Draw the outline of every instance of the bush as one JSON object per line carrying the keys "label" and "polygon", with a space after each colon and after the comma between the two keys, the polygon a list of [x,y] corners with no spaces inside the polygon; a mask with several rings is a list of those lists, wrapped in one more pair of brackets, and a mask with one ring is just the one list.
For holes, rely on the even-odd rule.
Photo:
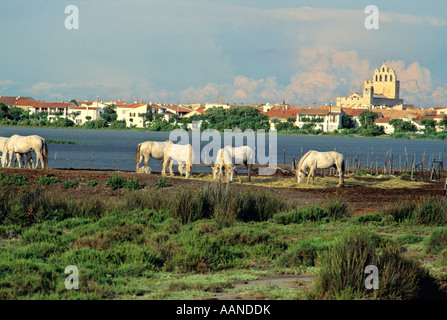
{"label": "bush", "polygon": [[441,200],[434,197],[427,197],[419,201],[418,200],[414,213],[414,220],[417,224],[435,226],[442,226],[447,224],[447,211],[446,204],[441,198]]}
{"label": "bush", "polygon": [[447,228],[440,228],[433,231],[428,238],[426,243],[425,246],[425,251],[430,254],[437,254],[444,250],[445,249],[447,249]]}
{"label": "bush", "polygon": [[295,223],[300,224],[306,222],[317,222],[322,220],[328,217],[328,212],[324,209],[315,205],[311,205],[311,206],[303,209],[280,213],[273,216],[273,220],[277,223],[284,224],[288,224]]}
{"label": "bush", "polygon": [[315,242],[313,241],[303,240],[288,250],[279,257],[275,262],[275,264],[281,267],[311,266],[315,266],[315,263],[319,254],[327,248],[327,244]]}
{"label": "bush", "polygon": [[28,182],[26,177],[22,176],[18,176],[17,174],[13,174],[9,176],[5,175],[2,173],[0,173],[0,180],[3,186],[8,186],[13,185],[20,186],[28,184],[26,183]]}
{"label": "bush", "polygon": [[99,183],[95,180],[90,180],[88,181],[87,182],[87,186],[93,187],[97,185]]}
{"label": "bush", "polygon": [[[360,229],[353,229],[336,239],[335,244],[326,251],[316,263],[321,268],[316,279],[315,296],[321,299],[363,299],[367,298],[388,299],[408,299],[422,298],[423,288],[422,284],[433,282],[426,270],[422,268],[419,262],[415,260],[410,260],[401,256],[399,247],[381,238],[377,235]],[[365,283],[366,277],[365,268],[371,264],[377,267],[379,274],[379,288],[374,290],[367,289]]]}
{"label": "bush", "polygon": [[399,176],[399,179],[404,180],[411,180],[411,174],[407,172],[404,173]]}
{"label": "bush", "polygon": [[68,179],[68,180],[63,181],[63,187],[66,189],[75,189],[77,187],[75,183],[70,180],[72,179]]}
{"label": "bush", "polygon": [[46,175],[39,177],[38,181],[37,181],[39,185],[43,186],[48,185],[54,184],[58,182],[60,180],[56,177],[49,177]]}
{"label": "bush", "polygon": [[158,189],[164,188],[166,187],[170,187],[171,185],[167,182],[165,177],[160,177],[162,178],[159,178],[155,184],[155,188]]}
{"label": "bush", "polygon": [[111,174],[113,175],[111,175],[106,183],[106,185],[111,186],[113,191],[114,190],[115,190],[123,188],[125,185],[125,179],[119,176],[114,173]]}
{"label": "bush", "polygon": [[130,190],[139,190],[143,188],[143,187],[139,181],[134,177],[130,180],[127,180],[124,185],[124,187]]}
{"label": "bush", "polygon": [[327,205],[326,206],[326,210],[328,214],[328,215],[332,220],[336,220],[342,218],[352,217],[352,212],[347,203],[342,200],[343,199],[337,198],[339,199],[331,199]]}
{"label": "bush", "polygon": [[379,214],[382,218],[388,216],[392,216],[395,222],[400,222],[409,221],[413,219],[414,213],[416,206],[414,202],[406,200],[401,200],[394,204],[394,205],[383,208],[379,213]]}

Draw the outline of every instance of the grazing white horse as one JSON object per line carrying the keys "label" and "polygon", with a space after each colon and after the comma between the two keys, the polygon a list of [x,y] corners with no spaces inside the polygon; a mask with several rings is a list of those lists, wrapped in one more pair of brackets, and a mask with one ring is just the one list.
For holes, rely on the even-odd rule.
{"label": "grazing white horse", "polygon": [[[27,154],[33,151],[36,153],[37,159],[34,165],[34,169],[38,167],[39,161],[43,169],[47,167],[48,159],[48,153],[47,144],[45,139],[39,136],[35,135],[27,136],[14,135],[7,139],[3,148],[3,157],[2,162],[4,167],[6,163],[9,168],[11,165],[14,154]],[[21,169],[21,159],[22,158],[18,157],[19,162],[19,166]],[[9,161],[7,164],[7,156],[9,153]]]}
{"label": "grazing white horse", "polygon": [[218,151],[215,165],[212,170],[213,174],[213,178],[221,177],[222,173],[222,168],[224,167],[227,173],[227,179],[232,179],[231,180],[232,181],[235,168],[234,164],[244,164],[247,169],[248,175],[248,181],[252,180],[251,179],[251,167],[255,160],[255,154],[253,150],[248,146],[234,147],[230,146],[226,146]]}
{"label": "grazing white horse", "polygon": [[164,177],[166,174],[166,167],[169,162],[170,177],[174,176],[172,168],[174,162],[178,162],[178,169],[181,175],[185,175],[188,180],[191,176],[193,161],[194,163],[194,154],[193,149],[191,144],[183,145],[170,143],[165,147],[164,152],[162,174]]}
{"label": "grazing white horse", "polygon": [[221,179],[223,169],[225,169],[227,182],[232,182],[235,168],[232,157],[231,150],[232,146],[228,146],[218,150],[215,163],[212,170],[213,178],[215,181],[217,178]]}
{"label": "grazing white horse", "polygon": [[[135,162],[136,160],[136,172],[140,172],[142,170],[146,173],[151,174],[151,168],[147,166],[150,157],[157,159],[163,160],[165,147],[169,144],[172,144],[172,141],[168,140],[164,142],[148,141],[138,144],[136,151]],[[144,158],[143,167],[140,168],[141,160],[142,162]]]}
{"label": "grazing white horse", "polygon": [[296,172],[297,182],[299,184],[303,182],[306,175],[308,175],[307,184],[309,184],[310,178],[312,175],[313,179],[313,184],[315,184],[315,173],[316,169],[324,169],[328,168],[333,167],[337,168],[339,176],[339,182],[338,187],[342,187],[344,184],[344,170],[345,166],[344,159],[343,155],[337,152],[333,151],[325,152],[321,152],[313,150],[310,150],[301,158],[296,168]]}

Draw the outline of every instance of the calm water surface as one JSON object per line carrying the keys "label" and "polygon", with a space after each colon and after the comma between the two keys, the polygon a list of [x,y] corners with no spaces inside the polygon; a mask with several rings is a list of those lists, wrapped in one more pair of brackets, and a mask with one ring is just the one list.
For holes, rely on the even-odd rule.
{"label": "calm water surface", "polygon": [[[49,144],[49,168],[102,169],[107,169],[135,171],[135,153],[136,147],[139,143],[150,140],[155,141],[164,141],[169,139],[170,132],[131,131],[109,130],[74,129],[40,128],[14,127],[0,127],[0,136],[8,137],[14,134],[27,135],[36,134],[47,139],[70,141],[81,143],[81,145]],[[302,154],[311,149],[325,151],[335,150],[353,158],[358,154],[365,166],[368,158],[379,158],[379,167],[383,164],[384,158],[388,151],[394,155],[395,167],[399,166],[399,156],[403,166],[405,150],[412,156],[415,151],[417,161],[421,161],[425,152],[426,159],[445,157],[447,141],[367,138],[319,136],[299,136],[277,135],[277,163],[283,163],[284,154],[286,163],[291,163],[293,156],[298,160]],[[160,160],[151,159],[149,165],[153,171],[161,171]],[[197,172],[210,171],[210,168],[197,167],[193,170]],[[201,144],[202,148],[212,140],[204,139]]]}

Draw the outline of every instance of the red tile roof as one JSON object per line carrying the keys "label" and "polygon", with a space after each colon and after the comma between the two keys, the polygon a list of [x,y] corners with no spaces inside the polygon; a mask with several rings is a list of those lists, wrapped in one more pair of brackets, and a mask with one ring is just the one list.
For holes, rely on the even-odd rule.
{"label": "red tile roof", "polygon": [[388,124],[391,119],[391,118],[384,117],[382,118],[376,118],[374,122],[377,123]]}
{"label": "red tile roof", "polygon": [[99,107],[83,106],[74,106],[69,108],[71,109],[69,110],[87,110],[87,108],[90,110],[97,110],[98,108]]}
{"label": "red tile roof", "polygon": [[261,111],[261,114],[267,115],[269,118],[273,118],[273,117],[285,119],[290,118],[296,118],[302,108],[298,107],[290,107],[289,109],[285,109],[282,107],[274,107],[266,112],[262,112],[262,107],[261,107],[257,109]]}
{"label": "red tile roof", "polygon": [[53,109],[59,108],[60,109],[67,108],[71,106],[75,106],[74,103],[70,102],[65,102],[67,103],[61,102],[45,102],[39,101],[39,103],[38,103],[33,106],[34,108]]}
{"label": "red tile roof", "polygon": [[34,99],[30,97],[26,97],[18,96],[17,97],[13,96],[0,96],[0,102],[2,102],[6,105],[8,106],[12,106],[16,105],[17,102],[23,100],[34,100]]}

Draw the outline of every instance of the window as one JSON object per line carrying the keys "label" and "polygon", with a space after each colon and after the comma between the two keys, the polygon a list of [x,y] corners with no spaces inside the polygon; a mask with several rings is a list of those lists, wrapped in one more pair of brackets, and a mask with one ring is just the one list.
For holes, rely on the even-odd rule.
{"label": "window", "polygon": [[393,77],[394,76],[390,75],[390,81],[393,81]]}
{"label": "window", "polygon": [[387,81],[387,75],[384,76],[384,81]]}

